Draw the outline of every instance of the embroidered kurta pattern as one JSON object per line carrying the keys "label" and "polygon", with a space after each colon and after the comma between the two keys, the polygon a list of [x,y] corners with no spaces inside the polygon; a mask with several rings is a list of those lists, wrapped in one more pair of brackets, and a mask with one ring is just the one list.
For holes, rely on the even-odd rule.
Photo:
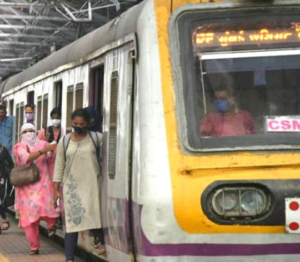
{"label": "embroidered kurta pattern", "polygon": [[[66,221],[66,230],[68,233],[73,232],[78,232],[91,229],[101,228],[100,213],[100,205],[98,180],[100,176],[100,169],[96,155],[96,150],[91,138],[88,134],[83,140],[77,142],[70,140],[66,154],[66,160],[65,162],[64,142],[64,138],[61,139],[58,146],[54,172],[54,182],[61,182],[63,187],[63,196]],[[98,133],[99,142],[101,143],[102,139],[102,134]]]}

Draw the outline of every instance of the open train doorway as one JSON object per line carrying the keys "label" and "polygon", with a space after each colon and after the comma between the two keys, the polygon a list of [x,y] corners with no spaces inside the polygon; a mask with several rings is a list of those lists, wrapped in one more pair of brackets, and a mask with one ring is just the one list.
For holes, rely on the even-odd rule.
{"label": "open train doorway", "polygon": [[99,113],[99,118],[101,119],[97,120],[101,123],[100,126],[100,132],[102,132],[102,126],[103,126],[102,122],[103,116],[103,97],[104,77],[104,64],[102,64],[94,68],[92,68],[90,75],[90,84],[89,101],[89,105],[94,107],[97,112]]}

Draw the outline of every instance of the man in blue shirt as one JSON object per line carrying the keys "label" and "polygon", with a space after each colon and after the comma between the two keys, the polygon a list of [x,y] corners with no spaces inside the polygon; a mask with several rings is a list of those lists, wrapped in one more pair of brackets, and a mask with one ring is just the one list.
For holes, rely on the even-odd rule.
{"label": "man in blue shirt", "polygon": [[12,150],[13,130],[13,117],[7,115],[6,107],[4,105],[0,105],[0,144],[1,144],[5,147],[6,147],[10,154],[12,155]]}

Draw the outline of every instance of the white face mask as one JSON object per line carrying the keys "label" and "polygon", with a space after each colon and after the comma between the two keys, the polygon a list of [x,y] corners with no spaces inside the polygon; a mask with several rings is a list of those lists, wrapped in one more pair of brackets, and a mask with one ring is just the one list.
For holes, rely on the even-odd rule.
{"label": "white face mask", "polygon": [[51,122],[52,122],[52,126],[57,127],[61,125],[61,120],[59,119],[52,119]]}

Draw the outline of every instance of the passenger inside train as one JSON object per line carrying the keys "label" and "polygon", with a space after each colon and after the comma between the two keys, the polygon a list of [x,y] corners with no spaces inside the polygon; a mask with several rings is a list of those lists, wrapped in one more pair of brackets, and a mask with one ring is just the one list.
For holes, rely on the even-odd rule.
{"label": "passenger inside train", "polygon": [[289,133],[289,136],[294,136],[299,133],[300,129],[299,92],[296,84],[298,80],[299,68],[299,63],[295,57],[287,56],[276,57],[238,58],[207,60],[202,61],[200,68],[202,71],[202,87],[200,90],[200,116],[201,138],[218,137],[225,137],[248,136],[247,138],[260,136],[277,137],[284,133]]}
{"label": "passenger inside train", "polygon": [[214,91],[214,98],[213,103],[216,110],[207,114],[201,121],[201,133],[202,137],[216,137],[227,136],[250,135],[256,133],[254,122],[251,115],[248,111],[240,109],[237,103],[233,89],[220,87]]}

